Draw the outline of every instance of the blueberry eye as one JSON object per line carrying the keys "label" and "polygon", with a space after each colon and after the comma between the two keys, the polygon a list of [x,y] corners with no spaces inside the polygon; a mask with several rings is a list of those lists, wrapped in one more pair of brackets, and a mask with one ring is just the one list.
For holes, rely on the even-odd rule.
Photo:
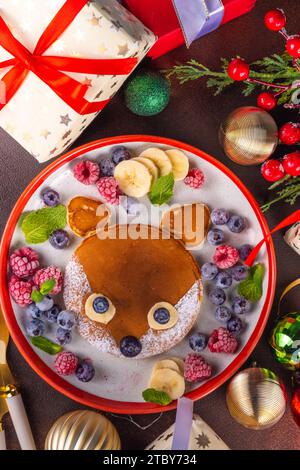
{"label": "blueberry eye", "polygon": [[102,296],[102,297],[99,296],[94,299],[93,304],[94,311],[97,313],[102,314],[106,313],[109,309],[109,302],[107,298]]}
{"label": "blueberry eye", "polygon": [[163,325],[167,324],[170,318],[170,312],[165,308],[159,308],[156,310],[155,311],[153,316],[155,321],[160,324]]}
{"label": "blueberry eye", "polygon": [[178,319],[178,315],[177,311],[173,305],[167,302],[159,302],[154,305],[148,312],[148,323],[150,327],[155,330],[163,330],[171,328],[177,323]]}

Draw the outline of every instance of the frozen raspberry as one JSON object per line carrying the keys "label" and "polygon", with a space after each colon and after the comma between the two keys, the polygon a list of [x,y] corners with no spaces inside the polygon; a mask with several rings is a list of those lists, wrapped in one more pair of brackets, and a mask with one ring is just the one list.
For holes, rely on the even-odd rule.
{"label": "frozen raspberry", "polygon": [[205,179],[204,174],[200,169],[191,169],[188,173],[184,180],[184,183],[192,188],[197,189],[201,187],[204,183]]}
{"label": "frozen raspberry", "polygon": [[61,291],[63,283],[63,277],[62,273],[60,269],[54,266],[49,266],[49,267],[41,269],[37,271],[34,277],[34,284],[40,288],[43,283],[48,280],[53,279],[57,282],[56,283],[52,291],[50,293],[54,295],[57,294]]}
{"label": "frozen raspberry", "polygon": [[66,376],[71,375],[75,372],[78,365],[78,358],[71,352],[64,351],[60,353],[59,353],[56,358],[54,363],[54,367],[57,373],[60,375]]}
{"label": "frozen raspberry", "polygon": [[233,266],[238,262],[239,258],[239,253],[237,249],[229,245],[222,245],[218,247],[217,247],[213,258],[213,262],[217,265],[217,267],[221,269],[225,269],[229,268]]}
{"label": "frozen raspberry", "polygon": [[208,346],[211,352],[215,352],[220,353],[220,352],[229,353],[234,353],[238,347],[238,343],[236,339],[226,328],[221,327],[213,331],[209,338],[208,342]]}
{"label": "frozen raspberry", "polygon": [[90,185],[95,184],[98,180],[100,176],[100,169],[98,163],[95,162],[90,160],[84,160],[79,162],[74,166],[73,171],[74,176],[77,180],[86,185]]}
{"label": "frozen raspberry", "polygon": [[32,303],[31,295],[33,288],[33,282],[30,280],[27,281],[19,279],[17,276],[13,275],[10,280],[9,283],[9,291],[11,295],[17,304],[23,307]]}
{"label": "frozen raspberry", "polygon": [[184,363],[184,376],[187,382],[198,382],[206,379],[210,377],[212,373],[212,368],[205,360],[201,355],[194,353],[189,353],[186,357]]}
{"label": "frozen raspberry", "polygon": [[10,257],[10,260],[9,260],[11,268],[14,274],[20,278],[26,278],[31,276],[38,270],[39,266],[38,254],[34,250],[29,247],[23,247],[23,248],[15,250]]}
{"label": "frozen raspberry", "polygon": [[120,195],[122,194],[120,190],[117,182],[115,178],[113,177],[102,177],[97,183],[97,188],[101,196],[109,203],[113,205],[118,205],[119,203]]}

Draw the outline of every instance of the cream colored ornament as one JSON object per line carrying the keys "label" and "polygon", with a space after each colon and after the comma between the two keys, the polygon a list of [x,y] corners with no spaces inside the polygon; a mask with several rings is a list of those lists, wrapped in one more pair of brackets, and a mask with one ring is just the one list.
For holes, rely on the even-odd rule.
{"label": "cream colored ornament", "polygon": [[60,417],[52,426],[48,433],[45,444],[45,450],[120,450],[121,446],[120,439],[117,431],[113,424],[106,418],[102,415],[96,412],[87,410],[78,410],[66,414]]}

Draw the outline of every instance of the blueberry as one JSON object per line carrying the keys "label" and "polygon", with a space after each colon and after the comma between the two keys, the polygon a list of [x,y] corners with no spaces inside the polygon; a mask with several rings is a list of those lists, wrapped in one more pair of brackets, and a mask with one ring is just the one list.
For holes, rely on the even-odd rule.
{"label": "blueberry", "polygon": [[224,234],[222,230],[218,229],[210,229],[207,235],[207,239],[208,243],[214,246],[216,246],[222,244],[224,240]]}
{"label": "blueberry", "polygon": [[43,298],[40,302],[36,303],[36,305],[41,311],[46,312],[46,311],[51,309],[54,304],[54,302],[51,296],[47,295],[43,297]]}
{"label": "blueberry", "polygon": [[240,318],[233,316],[228,320],[227,324],[227,328],[229,332],[235,335],[238,335],[243,329],[243,323]]}
{"label": "blueberry", "polygon": [[192,334],[189,338],[189,345],[192,350],[196,352],[200,352],[204,350],[207,345],[208,340],[206,335],[203,334],[199,332]]}
{"label": "blueberry", "polygon": [[102,159],[100,162],[100,170],[101,176],[111,177],[114,173],[115,166],[111,159],[109,158],[105,158],[107,159]]}
{"label": "blueberry", "polygon": [[93,307],[95,312],[101,314],[105,313],[108,311],[109,307],[109,302],[106,297],[100,296],[96,298],[95,299],[93,302]]}
{"label": "blueberry", "polygon": [[61,308],[56,304],[54,304],[51,309],[47,310],[49,311],[44,312],[48,322],[51,323],[55,323],[57,322],[57,318],[60,312],[61,312]]}
{"label": "blueberry", "polygon": [[219,321],[223,323],[225,323],[231,318],[232,314],[229,308],[225,306],[218,306],[215,312],[215,318]]}
{"label": "blueberry", "polygon": [[125,209],[128,215],[133,216],[138,216],[141,212],[142,207],[140,202],[136,199],[132,197],[126,197],[125,195],[124,200],[125,201],[122,201],[124,209]]}
{"label": "blueberry", "polygon": [[162,307],[163,308],[157,308],[159,309],[155,310],[153,317],[156,322],[163,325],[167,324],[170,319],[170,313],[167,309]]}
{"label": "blueberry", "polygon": [[60,204],[60,198],[59,194],[55,191],[51,189],[46,189],[42,194],[42,198],[45,205],[52,207],[56,206]]}
{"label": "blueberry", "polygon": [[131,155],[128,149],[124,146],[116,146],[112,151],[111,156],[112,162],[116,165],[122,161],[131,159]]}
{"label": "blueberry", "polygon": [[50,238],[49,236],[49,241],[52,246],[57,249],[63,249],[67,247],[69,245],[70,241],[68,233],[64,230],[60,229],[57,229],[51,233]]}
{"label": "blueberry", "polygon": [[72,334],[70,330],[65,329],[61,327],[59,327],[56,332],[56,339],[58,343],[62,346],[71,343],[72,339]]}
{"label": "blueberry", "polygon": [[227,224],[228,227],[230,231],[234,233],[238,233],[242,232],[245,228],[246,225],[245,220],[243,217],[236,215],[232,215],[234,216],[231,216]]}
{"label": "blueberry", "polygon": [[26,330],[28,334],[28,335],[36,337],[37,336],[41,336],[43,335],[45,331],[45,327],[44,322],[38,319],[31,319],[26,325]]}
{"label": "blueberry", "polygon": [[216,305],[222,305],[226,300],[226,295],[223,289],[219,288],[214,288],[209,294],[209,298],[212,303]]}
{"label": "blueberry", "polygon": [[241,296],[238,296],[234,298],[232,304],[232,309],[235,314],[243,314],[248,313],[251,309],[251,304],[248,300]]}
{"label": "blueberry", "polygon": [[95,374],[95,370],[91,362],[87,361],[84,361],[84,362],[78,365],[75,373],[77,378],[81,381],[84,382],[88,382],[92,380]]}
{"label": "blueberry", "polygon": [[230,212],[225,209],[221,208],[219,209],[214,209],[211,214],[211,220],[213,224],[218,225],[223,225],[227,223],[230,217]]}
{"label": "blueberry", "polygon": [[231,286],[232,282],[232,278],[231,274],[227,271],[225,271],[218,273],[218,275],[216,277],[216,286],[223,289],[225,288],[229,288]]}
{"label": "blueberry", "polygon": [[138,355],[141,352],[142,348],[141,342],[136,337],[132,336],[126,336],[125,338],[124,336],[120,342],[120,350],[122,354],[126,357],[134,357]]}
{"label": "blueberry", "polygon": [[252,246],[248,244],[243,244],[239,249],[240,260],[245,261],[251,252],[252,250]]}
{"label": "blueberry", "polygon": [[26,312],[26,313],[34,319],[41,319],[43,312],[38,308],[34,302],[27,307]]}
{"label": "blueberry", "polygon": [[248,270],[247,266],[243,265],[236,265],[230,269],[230,272],[232,276],[235,281],[241,281],[247,278],[248,274]]}
{"label": "blueberry", "polygon": [[57,324],[62,328],[67,330],[71,330],[74,326],[76,321],[75,316],[76,315],[72,312],[67,310],[64,310],[60,312],[57,317]]}
{"label": "blueberry", "polygon": [[217,266],[215,264],[207,262],[208,263],[203,264],[201,268],[201,271],[203,279],[208,280],[212,280],[215,278],[219,271]]}

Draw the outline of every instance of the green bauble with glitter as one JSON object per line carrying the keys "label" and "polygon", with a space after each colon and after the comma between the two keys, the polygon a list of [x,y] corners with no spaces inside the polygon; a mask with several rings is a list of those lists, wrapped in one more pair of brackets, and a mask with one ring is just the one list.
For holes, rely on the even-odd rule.
{"label": "green bauble with glitter", "polygon": [[286,315],[280,318],[274,328],[271,336],[270,341],[276,360],[288,369],[293,370],[300,369],[300,312],[294,312]]}
{"label": "green bauble with glitter", "polygon": [[125,99],[127,107],[135,114],[141,116],[153,116],[158,114],[163,111],[169,102],[170,96],[170,85],[168,81],[164,76],[157,72],[143,70],[132,77],[127,83],[125,87]]}

